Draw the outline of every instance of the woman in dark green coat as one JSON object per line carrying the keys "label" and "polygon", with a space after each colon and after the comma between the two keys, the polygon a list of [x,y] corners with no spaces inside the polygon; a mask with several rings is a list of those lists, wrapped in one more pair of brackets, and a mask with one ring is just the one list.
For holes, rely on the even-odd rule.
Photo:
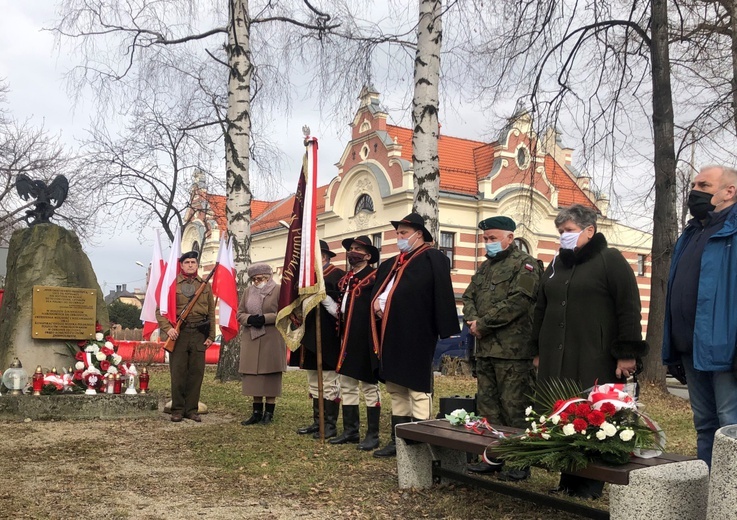
{"label": "woman in dark green coat", "polygon": [[[647,344],[642,338],[640,297],[633,269],[617,249],[608,247],[605,237],[596,230],[596,211],[578,204],[560,211],[554,222],[561,236],[561,249],[542,276],[533,323],[533,341],[537,342],[538,382],[559,379],[576,381],[583,389],[588,389],[596,383],[623,382],[635,372],[638,359],[647,354]],[[563,475],[560,488],[574,495],[594,498],[601,494],[603,484]]]}

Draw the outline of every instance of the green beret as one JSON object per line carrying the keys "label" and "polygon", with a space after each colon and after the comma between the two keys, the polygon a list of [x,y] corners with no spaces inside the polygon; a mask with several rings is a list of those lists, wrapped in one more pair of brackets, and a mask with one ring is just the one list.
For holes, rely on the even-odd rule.
{"label": "green beret", "polygon": [[515,222],[511,218],[504,216],[495,216],[486,219],[480,222],[478,226],[481,230],[497,229],[502,230],[511,231],[515,231],[516,227]]}

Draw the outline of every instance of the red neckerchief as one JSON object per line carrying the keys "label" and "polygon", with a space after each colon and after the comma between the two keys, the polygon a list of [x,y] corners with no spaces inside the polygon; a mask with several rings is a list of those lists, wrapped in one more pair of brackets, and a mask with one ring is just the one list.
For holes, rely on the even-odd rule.
{"label": "red neckerchief", "polygon": [[181,273],[183,277],[184,278],[190,280],[196,279],[197,277],[197,273],[191,274]]}

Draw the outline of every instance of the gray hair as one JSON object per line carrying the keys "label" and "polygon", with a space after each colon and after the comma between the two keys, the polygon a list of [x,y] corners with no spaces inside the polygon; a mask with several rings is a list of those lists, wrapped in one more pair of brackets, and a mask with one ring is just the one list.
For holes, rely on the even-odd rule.
{"label": "gray hair", "polygon": [[573,221],[577,226],[583,229],[589,226],[593,226],[596,232],[596,227],[597,214],[594,209],[578,204],[575,204],[567,208],[562,209],[555,218],[554,223],[557,228],[569,221]]}
{"label": "gray hair", "polygon": [[720,179],[721,183],[721,187],[725,187],[727,185],[731,182],[733,183],[737,182],[737,171],[733,168],[722,165],[713,165],[709,165],[700,169],[703,171],[709,169],[721,169],[721,175]]}

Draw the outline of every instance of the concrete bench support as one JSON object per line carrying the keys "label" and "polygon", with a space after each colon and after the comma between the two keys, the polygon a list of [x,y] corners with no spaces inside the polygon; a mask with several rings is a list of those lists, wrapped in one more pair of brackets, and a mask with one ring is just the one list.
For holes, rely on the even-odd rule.
{"label": "concrete bench support", "polygon": [[706,509],[708,500],[709,474],[707,465],[698,459],[635,470],[629,473],[629,485],[610,485],[610,510],[611,520],[651,520],[656,519],[669,520],[702,520],[706,518]]}
{"label": "concrete bench support", "polygon": [[466,466],[466,453],[451,449],[433,446],[423,443],[416,443],[408,444],[404,439],[396,437],[398,479],[400,489],[413,488],[421,489],[429,488],[433,485],[432,472],[432,464],[434,459],[440,460],[441,466],[447,469],[463,473]]}
{"label": "concrete bench support", "polygon": [[731,425],[718,429],[715,436],[712,458],[711,479],[709,489],[707,520],[724,520],[737,519],[737,425]]}

